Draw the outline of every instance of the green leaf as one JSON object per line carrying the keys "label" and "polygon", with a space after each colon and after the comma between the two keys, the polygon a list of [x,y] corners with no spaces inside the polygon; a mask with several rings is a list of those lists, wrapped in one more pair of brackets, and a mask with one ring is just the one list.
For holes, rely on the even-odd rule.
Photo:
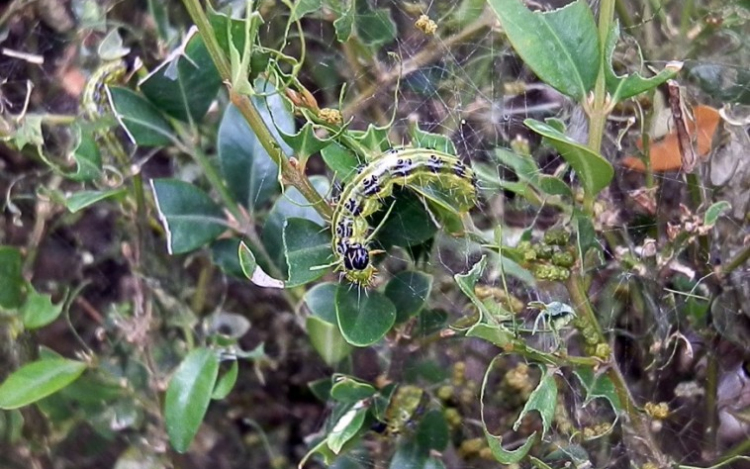
{"label": "green leaf", "polygon": [[212,262],[221,268],[223,272],[237,278],[243,279],[246,278],[242,268],[238,254],[241,240],[238,238],[227,238],[215,240],[211,245]]}
{"label": "green leaf", "polygon": [[576,239],[578,250],[578,255],[579,259],[585,259],[587,254],[590,249],[600,249],[596,235],[594,226],[590,216],[579,210],[575,209],[573,213],[573,219],[576,226]]}
{"label": "green leaf", "polygon": [[187,450],[198,431],[207,410],[217,380],[219,365],[218,355],[215,351],[205,348],[196,348],[185,357],[171,378],[165,396],[164,412],[166,429],[172,446],[178,453],[183,453]]}
{"label": "green leaf", "polygon": [[175,139],[173,130],[158,108],[139,94],[129,89],[120,87],[108,87],[109,91],[113,112],[133,143],[142,147],[170,146]]}
{"label": "green leaf", "polygon": [[352,403],[366,399],[374,395],[377,391],[372,385],[358,380],[352,377],[344,375],[335,375],[333,378],[333,385],[330,392],[331,398],[339,402]]}
{"label": "green leaf", "polygon": [[[278,198],[263,224],[261,238],[264,246],[274,264],[282,271],[288,271],[284,253],[283,238],[283,231],[286,220],[290,218],[299,218],[309,220],[321,226],[326,225],[325,221],[296,188],[288,188],[283,196]],[[329,191],[329,182],[325,177],[313,175],[310,179],[317,192],[322,195]]]}
{"label": "green leaf", "polygon": [[78,378],[87,368],[86,363],[60,358],[51,358],[29,363],[12,373],[0,386],[0,409],[14,409],[33,403],[66,387]]}
{"label": "green leaf", "polygon": [[528,453],[536,440],[536,433],[532,434],[524,443],[521,447],[511,451],[505,450],[502,446],[502,437],[496,436],[488,432],[485,427],[484,431],[490,450],[497,461],[503,464],[518,464]]}
{"label": "green leaf", "polygon": [[[306,318],[306,330],[313,348],[317,351],[326,364],[332,367],[348,356],[349,356],[353,349],[351,345],[347,343],[340,332],[337,324],[333,324],[317,316],[310,316]],[[329,301],[333,302],[333,297]]]}
{"label": "green leaf", "polygon": [[416,438],[418,444],[424,452],[428,453],[432,450],[440,452],[445,450],[449,442],[449,428],[442,411],[436,410],[432,410],[423,416],[418,425]]}
{"label": "green leaf", "polygon": [[292,17],[298,20],[309,14],[320,10],[324,6],[322,0],[299,0],[294,3],[294,6],[292,12]]}
{"label": "green leaf", "polygon": [[424,204],[417,195],[409,191],[400,188],[394,191],[396,198],[387,200],[385,209],[374,217],[375,225],[379,224],[381,216],[385,216],[386,210],[391,206],[388,204],[394,204],[393,209],[377,235],[377,240],[387,249],[395,245],[406,247],[415,246],[423,243],[432,238],[438,230],[432,217],[425,208]]}
{"label": "green leaf", "polygon": [[310,156],[320,151],[324,148],[331,144],[331,140],[322,140],[318,138],[315,132],[315,127],[311,122],[307,122],[300,131],[295,134],[288,134],[280,132],[282,139],[293,149],[295,156],[299,159],[304,161]]}
{"label": "green leaf", "polygon": [[477,323],[470,328],[466,333],[466,337],[474,337],[482,339],[491,343],[503,349],[514,341],[514,335],[512,331],[506,328],[496,324],[482,323]]}
{"label": "green leaf", "polygon": [[490,449],[494,457],[502,464],[514,464],[520,462],[528,453],[536,440],[536,432],[529,436],[522,446],[512,451],[505,450],[502,446],[502,437],[492,435],[488,430],[485,422],[484,411],[485,393],[490,373],[493,369],[497,360],[503,356],[498,354],[491,362],[487,368],[483,379],[480,391],[480,414],[483,430]]}
{"label": "green leaf", "polygon": [[203,192],[191,184],[175,179],[152,179],[151,183],[160,219],[165,229],[167,236],[167,246],[169,254],[176,254],[188,252],[199,248],[214,239],[226,229],[226,223],[223,212],[219,206]]}
{"label": "green leaf", "polygon": [[216,400],[224,399],[232,390],[236,382],[238,375],[238,360],[233,360],[228,371],[221,376],[216,383],[211,396],[211,399]]}
{"label": "green leaf", "polygon": [[616,103],[650,90],[664,83],[668,80],[675,77],[682,67],[682,63],[668,63],[666,68],[653,77],[649,78],[645,78],[636,73],[624,76],[617,76],[612,67],[612,62],[614,50],[620,34],[619,27],[619,23],[615,23],[607,38],[605,55],[606,59],[605,76],[607,89],[611,96],[613,103]]}
{"label": "green leaf", "polygon": [[351,407],[348,412],[344,413],[336,422],[327,437],[327,444],[331,451],[337,454],[341,451],[344,445],[358,433],[364,423],[367,411],[367,407],[360,402],[358,402]]}
{"label": "green leaf", "polygon": [[51,300],[51,296],[40,294],[30,286],[28,294],[25,302],[21,309],[21,316],[25,328],[31,330],[39,328],[47,325],[54,321],[61,314],[63,307],[63,302],[54,305]]}
{"label": "green leaf", "polygon": [[420,129],[418,125],[412,125],[409,130],[412,145],[419,148],[423,148],[435,150],[452,155],[457,155],[457,151],[453,142],[450,138],[444,135],[427,132]]}
{"label": "green leaf", "polygon": [[245,277],[251,280],[256,285],[267,288],[284,288],[285,285],[283,281],[274,278],[268,275],[257,263],[254,255],[247,245],[243,242],[240,242],[238,249],[239,264]]}
{"label": "green leaf", "polygon": [[457,274],[453,277],[461,290],[472,302],[477,307],[481,314],[480,323],[493,317],[493,321],[500,321],[512,318],[514,314],[504,309],[498,302],[484,302],[475,294],[475,286],[480,279],[487,265],[487,257],[483,256],[466,274]]}
{"label": "green leaf", "polygon": [[354,0],[344,2],[345,6],[342,10],[337,11],[338,17],[333,23],[336,34],[337,40],[342,43],[348,41],[352,33],[355,19]]}
{"label": "green leaf", "polygon": [[731,209],[731,204],[726,201],[720,201],[711,205],[706,211],[704,215],[704,225],[708,227],[714,226],[721,215],[725,212]]}
{"label": "green leaf", "polygon": [[92,135],[75,125],[74,130],[77,136],[77,142],[76,147],[72,150],[71,155],[75,161],[77,166],[76,172],[68,175],[69,178],[82,182],[95,180],[101,177],[102,173],[102,160],[98,145]]}
{"label": "green leaf", "polygon": [[396,36],[396,25],[392,18],[388,8],[380,8],[372,9],[367,0],[353,0],[355,4],[356,14],[354,20],[356,28],[356,33],[359,39],[364,43],[373,47],[377,48],[394,40]]}
{"label": "green leaf", "polygon": [[199,123],[206,113],[211,103],[215,98],[221,85],[221,79],[200,34],[195,34],[188,41],[179,55],[172,57],[161,64],[140,83],[140,89],[149,100],[163,112],[185,122]]}
{"label": "green leaf", "polygon": [[429,453],[424,451],[425,450],[412,439],[403,439],[399,444],[390,462],[389,469],[426,469]]}
{"label": "green leaf", "polygon": [[519,0],[489,0],[489,4],[498,17],[509,40],[518,54],[540,79],[561,92],[579,101],[593,88],[599,68],[600,58],[597,27],[590,9],[585,1],[578,0],[562,8],[544,13],[532,12]]}
{"label": "green leaf", "polygon": [[554,414],[557,403],[557,386],[554,378],[555,370],[548,368],[546,370],[542,368],[544,374],[539,384],[532,392],[521,413],[513,426],[513,430],[517,431],[521,424],[524,417],[534,409],[541,415],[543,427],[542,439],[549,429],[554,418]]}
{"label": "green leaf", "polygon": [[403,271],[394,276],[387,285],[385,290],[385,294],[394,304],[397,312],[396,323],[401,323],[406,321],[417,314],[423,309],[432,288],[433,276],[417,271]]}
{"label": "green leaf", "polygon": [[394,324],[396,316],[396,309],[392,302],[380,292],[374,291],[365,291],[356,286],[340,285],[336,293],[335,301],[338,323],[344,337],[350,344],[360,347],[365,347],[373,344],[381,340]]}
{"label": "green leaf", "polygon": [[596,398],[603,398],[608,401],[618,416],[623,410],[622,404],[615,388],[614,384],[609,377],[605,374],[595,372],[591,367],[580,367],[573,371],[574,373],[586,391],[586,395],[583,404],[585,406]]}
{"label": "green leaf", "polygon": [[330,235],[326,229],[307,219],[295,218],[288,218],[285,223],[283,233],[284,249],[289,276],[286,286],[290,288],[308,283],[322,276],[327,270],[317,268],[328,263],[332,253]]}
{"label": "green leaf", "polygon": [[543,136],[550,145],[554,147],[576,172],[581,181],[585,192],[592,197],[596,196],[603,189],[608,186],[614,175],[614,170],[611,164],[600,155],[573,140],[549,125],[532,119],[527,119],[523,122],[535,132]]}
{"label": "green leaf", "polygon": [[88,207],[96,203],[111,198],[123,196],[128,192],[124,187],[119,189],[115,189],[103,191],[96,190],[80,191],[72,194],[66,198],[65,203],[66,207],[70,212],[75,213]]}
{"label": "green leaf", "polygon": [[304,301],[312,314],[306,321],[308,335],[313,346],[329,366],[335,365],[351,353],[352,347],[345,341],[338,327],[334,302],[338,284],[329,282],[316,285],[305,294]]}
{"label": "green leaf", "polygon": [[9,309],[14,309],[20,307],[22,303],[25,284],[22,274],[22,259],[20,251],[14,247],[6,246],[0,246],[0,280],[0,308]]}
{"label": "green leaf", "polygon": [[321,155],[326,164],[333,172],[338,179],[345,183],[349,182],[357,173],[357,169],[362,163],[355,154],[338,143],[335,142],[321,150]]}
{"label": "green leaf", "polygon": [[317,317],[331,324],[337,324],[337,320],[334,299],[339,285],[337,283],[327,282],[315,286],[306,293],[303,299],[312,314]]}
{"label": "green leaf", "polygon": [[[277,166],[263,147],[260,141],[237,108],[229,105],[225,112],[218,131],[218,151],[222,173],[234,198],[251,212],[260,207],[280,188],[278,180],[279,170]],[[267,94],[268,96],[254,95],[251,99],[262,119],[273,135],[282,152],[287,155],[292,154],[292,149],[281,139],[278,128],[287,133],[293,133],[295,129],[293,116],[285,106],[284,101],[272,84],[263,80],[257,80],[255,87],[257,93]]]}

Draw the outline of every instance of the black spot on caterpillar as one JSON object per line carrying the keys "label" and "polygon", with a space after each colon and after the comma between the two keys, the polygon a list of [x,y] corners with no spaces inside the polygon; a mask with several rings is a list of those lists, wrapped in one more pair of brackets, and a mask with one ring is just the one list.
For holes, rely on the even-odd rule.
{"label": "black spot on caterpillar", "polygon": [[343,270],[346,278],[353,283],[368,287],[372,282],[377,271],[372,264],[372,254],[367,245],[374,234],[365,218],[381,209],[384,200],[392,194],[394,185],[416,188],[423,188],[428,185],[451,192],[455,211],[466,212],[476,204],[476,179],[473,171],[455,156],[427,149],[407,148],[387,151],[369,164],[363,167],[341,193],[341,203],[337,206],[331,221],[333,234],[332,247],[339,269]]}

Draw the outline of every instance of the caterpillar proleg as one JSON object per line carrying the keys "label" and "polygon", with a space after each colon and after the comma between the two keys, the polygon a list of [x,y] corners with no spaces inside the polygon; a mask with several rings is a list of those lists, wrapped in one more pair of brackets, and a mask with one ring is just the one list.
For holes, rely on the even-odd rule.
{"label": "caterpillar proleg", "polygon": [[394,185],[421,189],[429,185],[450,193],[455,211],[461,213],[467,211],[476,204],[476,181],[473,171],[455,156],[432,150],[416,148],[406,148],[388,151],[360,170],[353,180],[345,186],[331,221],[332,233],[332,248],[338,267],[350,282],[364,286],[370,286],[377,271],[372,262],[372,253],[368,245],[375,233],[370,227],[366,218],[380,209],[385,199],[392,194]]}

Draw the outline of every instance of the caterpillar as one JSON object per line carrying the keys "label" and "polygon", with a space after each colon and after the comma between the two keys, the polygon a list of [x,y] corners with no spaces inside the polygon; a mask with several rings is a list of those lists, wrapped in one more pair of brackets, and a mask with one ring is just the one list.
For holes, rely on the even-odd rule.
{"label": "caterpillar", "polygon": [[[94,71],[85,85],[81,98],[81,105],[85,118],[91,123],[110,115],[112,111],[108,99],[106,87],[121,82],[127,73],[127,67],[125,62],[119,60],[106,62]],[[128,157],[116,135],[107,128],[96,130],[95,139],[113,155],[123,161]]]}
{"label": "caterpillar", "polygon": [[378,229],[371,230],[366,218],[380,209],[385,199],[391,195],[395,185],[410,187],[419,192],[430,186],[451,192],[455,212],[466,212],[476,204],[476,178],[473,171],[455,156],[428,149],[412,148],[390,150],[377,158],[369,165],[359,168],[358,173],[350,183],[345,186],[331,220],[332,238],[332,249],[338,268],[351,283],[366,287],[370,286],[377,272],[372,262],[372,252],[367,245]]}

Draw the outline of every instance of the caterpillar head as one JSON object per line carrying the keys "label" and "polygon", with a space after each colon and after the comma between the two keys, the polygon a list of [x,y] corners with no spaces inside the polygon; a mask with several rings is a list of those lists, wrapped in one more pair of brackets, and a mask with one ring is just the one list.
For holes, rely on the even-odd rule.
{"label": "caterpillar head", "polygon": [[370,254],[366,247],[359,243],[354,243],[347,246],[343,256],[345,276],[350,282],[366,287],[371,285],[377,271],[370,261]]}

